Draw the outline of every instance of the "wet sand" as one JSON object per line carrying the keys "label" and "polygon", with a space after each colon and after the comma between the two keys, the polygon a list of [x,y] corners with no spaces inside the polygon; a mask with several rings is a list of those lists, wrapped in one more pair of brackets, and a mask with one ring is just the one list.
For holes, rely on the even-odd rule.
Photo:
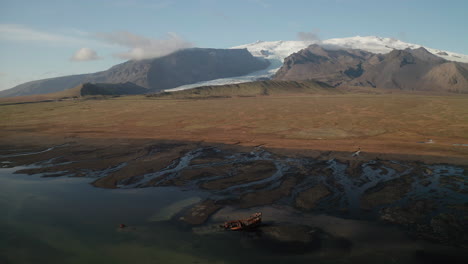
{"label": "wet sand", "polygon": [[210,194],[207,199],[191,206],[177,216],[178,220],[191,225],[203,225],[219,210],[226,207],[242,209],[273,205],[286,205],[302,212],[324,213],[342,218],[359,219],[396,224],[415,237],[458,246],[468,247],[468,228],[465,224],[468,217],[467,168],[459,165],[433,164],[402,160],[365,159],[365,151],[358,158],[350,153],[339,153],[335,158],[332,153],[310,156],[297,154],[293,156],[286,156],[287,150],[276,152],[260,146],[253,147],[174,141],[148,141],[130,142],[114,140],[107,145],[101,140],[99,145],[89,145],[88,141],[74,141],[54,146],[29,148],[25,146],[18,149],[4,150],[0,157],[2,167],[13,167],[35,164],[34,168],[26,168],[15,172],[23,174],[40,174],[44,177],[83,177],[94,178],[92,183],[95,187],[124,189],[173,186],[188,190],[204,190]]}

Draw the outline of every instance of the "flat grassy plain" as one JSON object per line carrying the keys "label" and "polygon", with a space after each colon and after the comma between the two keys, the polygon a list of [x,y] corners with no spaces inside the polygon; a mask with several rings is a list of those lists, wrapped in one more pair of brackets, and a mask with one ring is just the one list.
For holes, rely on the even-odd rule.
{"label": "flat grassy plain", "polygon": [[[468,95],[437,96],[420,93],[396,93],[372,94],[343,92],[318,94],[287,94],[263,96],[204,99],[174,99],[162,97],[129,96],[97,100],[76,100],[19,104],[13,104],[9,101],[0,102],[0,145],[29,144],[37,145],[83,139],[154,139],[233,144],[248,146],[262,145],[267,148],[343,152],[353,152],[361,148],[363,155],[388,155],[404,157],[418,155],[418,160],[459,164],[468,164],[468,147],[462,144],[468,144]],[[430,140],[434,143],[421,143]]]}

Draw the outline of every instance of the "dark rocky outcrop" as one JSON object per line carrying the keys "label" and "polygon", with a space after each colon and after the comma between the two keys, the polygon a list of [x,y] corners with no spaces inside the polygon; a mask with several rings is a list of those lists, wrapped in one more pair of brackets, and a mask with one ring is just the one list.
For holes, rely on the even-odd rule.
{"label": "dark rocky outcrop", "polygon": [[283,65],[273,78],[277,80],[315,80],[323,82],[333,86],[337,86],[342,83],[349,81],[362,74],[362,63],[377,55],[368,52],[357,50],[327,50],[318,45],[314,44],[305,49],[291,55],[285,59]]}
{"label": "dark rocky outcrop", "polygon": [[105,71],[95,73],[67,76],[34,81],[22,84],[10,89],[0,92],[0,97],[8,97],[26,95],[41,94],[57,92],[72,88],[83,83],[107,83],[114,84],[130,82],[154,92],[187,84],[221,78],[231,77],[244,75],[267,67],[269,62],[254,57],[245,49],[215,49],[193,48],[191,49],[181,50],[159,58],[136,61],[129,61],[116,65]]}
{"label": "dark rocky outcrop", "polygon": [[82,85],[80,92],[81,96],[94,95],[128,95],[141,94],[146,93],[148,89],[129,82],[126,83],[113,84],[103,83],[96,83],[94,84],[90,83],[86,83]]}

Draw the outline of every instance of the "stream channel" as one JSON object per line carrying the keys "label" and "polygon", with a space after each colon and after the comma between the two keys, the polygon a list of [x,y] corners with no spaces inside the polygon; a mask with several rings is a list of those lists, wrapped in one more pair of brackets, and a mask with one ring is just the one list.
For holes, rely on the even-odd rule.
{"label": "stream channel", "polygon": [[[47,166],[42,163],[21,167],[0,168],[0,264],[19,263],[312,263],[339,263],[343,262],[382,263],[455,263],[468,257],[463,249],[416,239],[409,236],[399,227],[356,217],[361,210],[360,199],[366,191],[388,181],[406,176],[413,178],[408,192],[392,206],[397,206],[418,198],[435,199],[437,207],[435,213],[446,212],[447,204],[466,205],[467,194],[453,190],[466,190],[466,176],[463,169],[447,165],[429,165],[430,173],[417,176],[411,174],[411,167],[397,171],[387,166],[375,167],[376,161],[370,161],[362,164],[360,177],[349,177],[346,172],[347,165],[336,160],[316,161],[309,159],[280,157],[261,149],[256,149],[249,153],[237,153],[225,156],[224,162],[191,165],[191,160],[203,154],[208,149],[195,149],[160,171],[140,176],[129,183],[122,182],[117,189],[103,189],[90,186],[91,181],[125,165],[121,164],[104,172],[95,172],[87,177],[42,177],[34,175],[13,174],[18,170],[33,166]],[[196,232],[204,228],[189,226],[176,220],[181,212],[207,198],[218,200],[238,198],[250,192],[276,189],[283,180],[301,166],[312,166],[319,163],[332,174],[301,178],[288,195],[273,204],[244,209],[226,206],[213,216],[210,225],[227,215],[247,215],[256,211],[263,211],[265,216],[275,218],[268,223],[282,223],[312,226],[321,230],[326,237],[309,250],[300,252],[284,250],[285,244],[267,243],[255,234],[239,232]],[[218,179],[222,176],[196,180],[184,187],[159,187],[159,183],[175,178],[181,170],[193,166],[213,166],[255,161],[273,161],[276,171],[271,176],[260,180],[231,186],[222,190],[209,191],[194,187],[201,182]],[[296,209],[293,203],[296,195],[318,184],[323,184],[330,190],[330,194],[318,202],[317,211],[304,212]],[[344,218],[326,210],[330,206],[347,209],[348,217]],[[464,180],[441,185],[441,179],[449,176]],[[8,156],[2,156],[2,164],[8,164]],[[129,226],[123,230],[118,227],[122,223]],[[144,185],[150,182],[156,183],[149,187]]]}

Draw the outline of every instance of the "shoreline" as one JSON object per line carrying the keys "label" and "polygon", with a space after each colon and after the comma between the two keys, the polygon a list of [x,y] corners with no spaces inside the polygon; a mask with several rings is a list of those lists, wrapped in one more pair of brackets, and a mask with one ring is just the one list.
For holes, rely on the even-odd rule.
{"label": "shoreline", "polygon": [[[275,153],[290,156],[305,156],[318,159],[336,159],[343,161],[382,159],[390,160],[420,162],[428,164],[444,164],[462,166],[468,166],[468,146],[453,146],[456,150],[446,151],[424,151],[424,149],[409,149],[408,153],[398,153],[395,149],[381,148],[382,151],[376,151],[380,146],[368,148],[363,144],[351,149],[350,142],[346,142],[342,145],[343,141],[321,140],[322,144],[316,144],[316,141],[301,141],[285,142],[279,146],[273,142],[266,141],[268,140],[240,142],[226,141],[220,142],[216,141],[196,140],[148,138],[130,138],[88,137],[64,136],[39,135],[32,132],[30,136],[23,133],[19,135],[14,135],[2,136],[2,141],[0,145],[4,151],[8,149],[20,148],[41,149],[48,149],[51,145],[74,144],[100,147],[115,144],[124,145],[143,146],[154,143],[180,143],[190,145],[218,146],[224,148],[231,148],[246,149],[256,147],[261,147]],[[431,144],[415,143],[421,145],[428,145],[428,149],[437,145]],[[358,157],[352,155],[360,150]],[[280,147],[283,145],[288,145],[288,147]],[[339,145],[342,147],[335,147]]]}
{"label": "shoreline", "polygon": [[390,155],[369,155],[365,152],[354,158],[351,153],[310,151],[296,152],[290,149],[286,150],[271,149],[261,146],[248,147],[239,145],[211,144],[204,142],[193,142],[173,141],[75,139],[74,143],[57,140],[55,146],[37,144],[34,148],[28,149],[22,144],[21,153],[0,153],[0,161],[7,161],[12,163],[2,163],[5,168],[37,163],[37,168],[27,168],[14,173],[40,174],[44,177],[85,177],[96,178],[91,185],[102,188],[139,188],[172,186],[208,192],[208,197],[187,209],[182,216],[185,223],[196,226],[204,224],[213,214],[225,207],[244,209],[281,204],[290,206],[304,212],[318,212],[353,219],[372,216],[374,220],[400,225],[415,233],[417,237],[448,243],[466,243],[468,232],[462,223],[468,215],[468,211],[463,201],[468,198],[464,184],[468,176],[467,165],[434,164],[404,159],[397,160],[387,159]]}

